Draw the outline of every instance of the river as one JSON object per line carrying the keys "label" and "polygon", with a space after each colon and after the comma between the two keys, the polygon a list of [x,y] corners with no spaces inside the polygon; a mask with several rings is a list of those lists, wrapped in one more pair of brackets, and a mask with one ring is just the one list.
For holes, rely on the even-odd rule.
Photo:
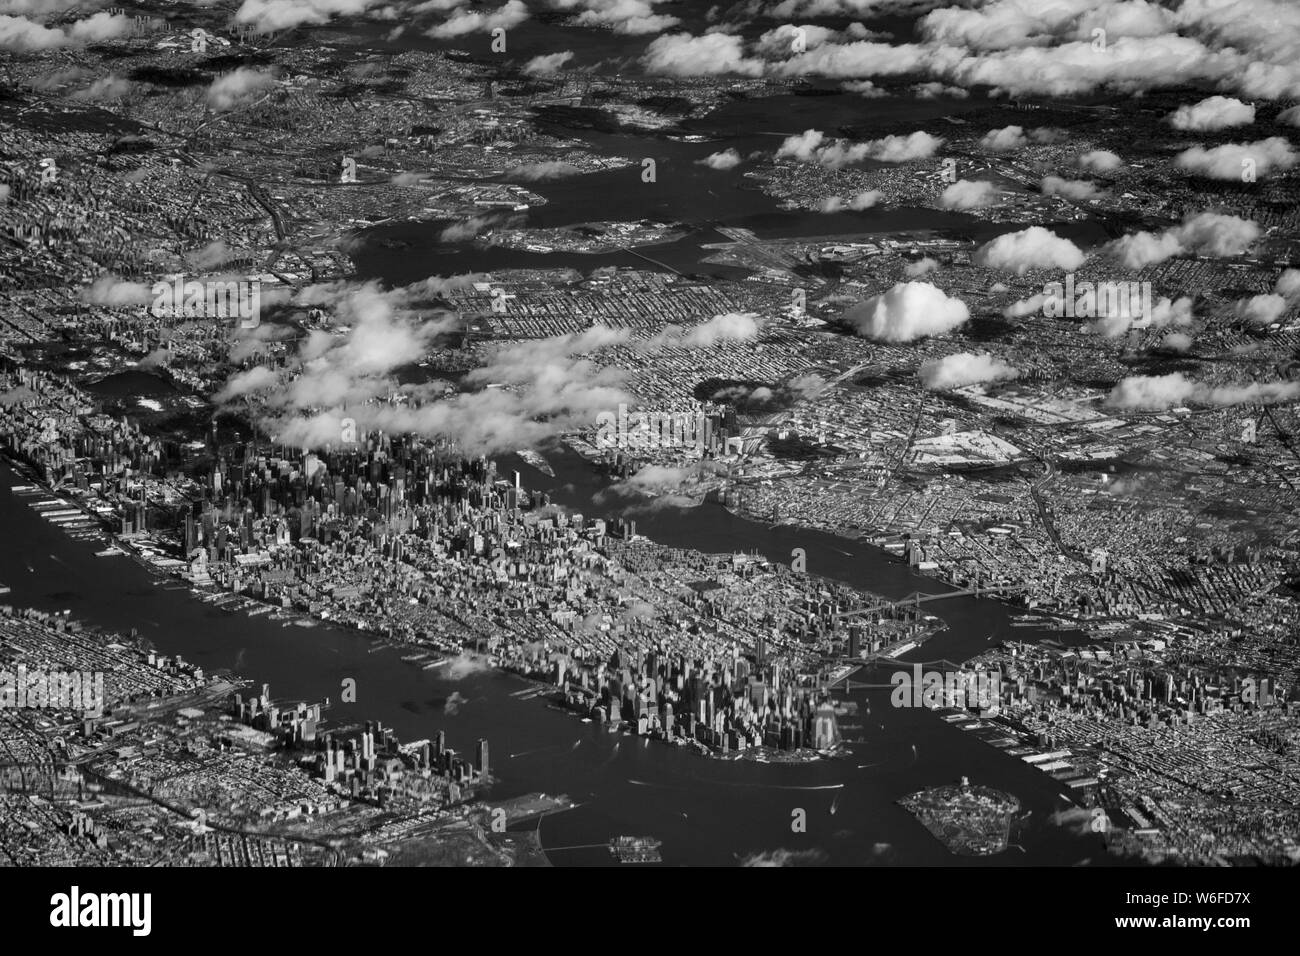
{"label": "river", "polygon": [[[5,602],[59,612],[65,610],[87,623],[121,631],[135,628],[161,651],[270,684],[274,697],[336,700],[328,716],[339,724],[377,718],[410,741],[446,730],[449,746],[469,752],[479,736],[490,740],[494,775],[499,779],[488,800],[534,791],[569,794],[583,806],[542,821],[542,842],[555,864],[610,864],[608,851],[591,847],[623,833],[661,838],[664,864],[730,865],[753,855],[794,854],[797,861],[839,864],[972,864],[991,862],[953,857],[894,800],[919,788],[954,782],[959,776],[1015,794],[1030,815],[1014,839],[1020,845],[991,860],[1000,864],[1058,865],[1106,858],[1097,838],[1074,835],[1049,822],[1063,790],[1055,781],[920,709],[891,709],[886,690],[854,690],[852,698],[871,705],[849,759],[782,766],[716,760],[628,736],[617,736],[534,701],[510,696],[530,685],[515,676],[479,669],[455,678],[402,663],[400,650],[379,647],[362,635],[325,625],[306,628],[219,609],[196,599],[181,583],[157,578],[126,557],[95,558],[96,545],[71,539],[43,519],[9,488],[22,478],[0,467],[0,518],[9,547],[0,550],[0,580],[12,589]],[[796,545],[807,550],[809,567],[891,596],[943,588],[875,549],[834,536],[787,528],[770,529],[710,505],[641,518],[640,530],[668,544],[713,550],[754,549],[780,560]],[[989,600],[959,598],[930,605],[951,629],[925,648],[926,657],[973,654],[1005,619],[1006,608]],[[529,470],[530,484],[551,487],[556,499],[592,515],[608,511],[593,500],[605,483],[574,455],[553,455],[554,481]],[[357,680],[357,703],[336,703],[345,677]],[[806,812],[807,832],[792,832],[794,811]]]}

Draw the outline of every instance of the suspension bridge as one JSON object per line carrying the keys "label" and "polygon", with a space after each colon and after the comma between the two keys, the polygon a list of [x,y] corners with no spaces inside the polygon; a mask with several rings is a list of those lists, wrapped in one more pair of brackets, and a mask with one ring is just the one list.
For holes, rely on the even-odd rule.
{"label": "suspension bridge", "polygon": [[834,618],[842,619],[880,613],[893,610],[919,609],[921,604],[968,596],[988,596],[1014,593],[1026,590],[1027,584],[1007,584],[985,585],[977,584],[963,589],[934,594],[925,594],[915,592],[899,600],[879,602],[849,611],[837,613]]}

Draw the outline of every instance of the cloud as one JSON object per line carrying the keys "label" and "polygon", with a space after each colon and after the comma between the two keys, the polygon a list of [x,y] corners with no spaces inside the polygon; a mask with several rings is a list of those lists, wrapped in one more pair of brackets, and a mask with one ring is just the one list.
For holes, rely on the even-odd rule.
{"label": "cloud", "polygon": [[932,81],[916,85],[911,88],[913,93],[920,99],[936,99],[942,97],[958,99],[966,99],[970,95],[968,91],[959,87],[946,85],[937,81]]}
{"label": "cloud", "polygon": [[714,390],[709,396],[708,400],[716,403],[721,402],[732,404],[762,404],[772,401],[776,394],[772,388],[762,385],[751,385],[742,383],[723,387]]}
{"label": "cloud", "polygon": [[490,672],[493,668],[484,660],[461,654],[452,659],[439,673],[444,678],[458,681],[478,674]]}
{"label": "cloud", "polygon": [[1190,148],[1178,154],[1174,160],[1174,168],[1211,179],[1244,181],[1247,173],[1264,177],[1275,171],[1289,170],[1296,165],[1297,157],[1289,142],[1284,137],[1270,137],[1253,143],[1226,144],[1208,149],[1198,146]]}
{"label": "cloud", "polygon": [[0,15],[0,49],[16,52],[31,52],[77,46],[126,36],[135,28],[133,19],[123,14],[112,14],[102,10],[87,18],[75,21],[68,28],[48,27],[21,16]]}
{"label": "cloud", "polygon": [[342,418],[353,419],[359,435],[376,429],[449,440],[464,454],[475,456],[532,447],[593,419],[598,412],[636,401],[619,386],[625,374],[613,367],[599,367],[585,355],[629,340],[628,330],[596,326],[577,334],[510,344],[491,353],[484,364],[463,376],[464,391],[416,406],[382,401],[402,391],[388,373],[425,355],[437,335],[457,327],[454,316],[440,312],[431,322],[405,309],[423,284],[384,293],[371,283],[359,287],[345,283],[322,286],[299,300],[330,304],[352,328],[344,338],[316,332],[302,344],[282,379],[257,396],[264,406],[259,425],[281,442],[304,448],[338,445]]}
{"label": "cloud", "polygon": [[925,388],[935,390],[949,389],[978,383],[1012,379],[1019,376],[1019,370],[988,353],[977,354],[968,352],[954,354],[938,359],[930,359],[920,365],[917,373]]}
{"label": "cloud", "polygon": [[762,61],[745,58],[742,37],[721,33],[706,34],[698,37],[685,33],[659,36],[648,45],[642,61],[647,73],[677,76],[694,76],[731,74],[760,76],[764,68]]}
{"label": "cloud", "polygon": [[431,276],[415,286],[424,293],[431,296],[442,296],[450,292],[461,291],[469,289],[477,282],[486,281],[487,273],[466,273],[447,277]]}
{"label": "cloud", "polygon": [[1202,388],[1199,393],[1200,399],[1206,404],[1224,406],[1251,405],[1267,405],[1294,401],[1300,398],[1300,381],[1275,381],[1273,382],[1254,382],[1243,385],[1235,385],[1211,388]]}
{"label": "cloud", "polygon": [[[860,41],[840,44],[827,44],[782,61],[766,65],[767,74],[779,78],[801,77],[813,75],[846,80],[860,80],[874,76],[900,76],[906,74],[925,73],[929,64],[929,51],[917,44],[892,45],[888,43]],[[760,70],[765,65],[759,60]]]}
{"label": "cloud", "polygon": [[792,158],[802,162],[812,162],[816,156],[817,150],[821,145],[825,137],[821,131],[810,128],[799,134],[786,137],[778,148],[775,155],[775,159]]}
{"label": "cloud", "polygon": [[1047,127],[1040,127],[1029,131],[1027,135],[1030,141],[1036,144],[1056,144],[1069,140],[1071,136],[1070,132],[1061,128]]}
{"label": "cloud", "polygon": [[893,135],[870,141],[864,144],[869,158],[879,161],[896,163],[931,157],[945,140],[922,131],[917,131],[905,136]]}
{"label": "cloud", "polygon": [[993,152],[1008,152],[1020,149],[1028,143],[1022,126],[1010,125],[1003,128],[990,131],[983,136],[979,144],[982,149]]}
{"label": "cloud", "polygon": [[92,304],[113,307],[126,307],[150,304],[154,298],[149,285],[123,280],[112,274],[102,274],[91,285],[82,289],[81,296],[83,300]]}
{"label": "cloud", "polygon": [[1276,122],[1293,126],[1300,127],[1300,105],[1296,105],[1284,110],[1279,113],[1276,118]]}
{"label": "cloud", "polygon": [[224,404],[238,398],[267,390],[278,384],[280,377],[277,372],[268,366],[256,365],[251,368],[233,374],[213,397],[216,403]]}
{"label": "cloud", "polygon": [[1266,326],[1278,321],[1287,310],[1289,301],[1281,294],[1261,294],[1238,302],[1234,310],[1237,316],[1253,324]]}
{"label": "cloud", "polygon": [[907,135],[891,135],[878,139],[855,144],[842,140],[826,143],[824,134],[820,130],[808,129],[802,133],[790,136],[784,140],[775,155],[776,159],[792,158],[800,162],[816,162],[831,168],[838,168],[867,159],[894,163],[930,157],[944,141],[921,130]]}
{"label": "cloud", "polygon": [[742,159],[738,151],[732,147],[724,151],[712,153],[704,159],[698,160],[697,164],[706,166],[715,170],[727,170],[739,165]]}
{"label": "cloud", "polygon": [[1105,403],[1110,407],[1125,410],[1164,410],[1187,401],[1196,393],[1197,385],[1179,372],[1156,376],[1131,376],[1123,379],[1113,388]]}
{"label": "cloud", "polygon": [[1181,372],[1158,376],[1132,376],[1119,381],[1105,401],[1108,406],[1116,409],[1154,411],[1163,410],[1190,402],[1207,405],[1228,406],[1273,404],[1300,399],[1300,381],[1254,382],[1241,385],[1211,386],[1189,380]]}
{"label": "cloud", "polygon": [[1276,281],[1274,291],[1278,294],[1291,298],[1300,296],[1300,269],[1288,268],[1281,273]]}
{"label": "cloud", "polygon": [[267,343],[281,341],[296,337],[297,331],[293,326],[267,323],[260,323],[259,325],[246,329],[239,326],[234,327],[234,341],[230,349],[229,360],[234,365],[242,365],[246,360],[267,351]]}
{"label": "cloud", "polygon": [[487,229],[494,226],[501,221],[501,216],[489,214],[481,216],[475,216],[444,228],[439,235],[439,241],[445,243],[463,242],[474,238]]}
{"label": "cloud", "polygon": [[1103,193],[1096,185],[1088,181],[1076,180],[1070,180],[1050,175],[1044,177],[1040,183],[1040,189],[1044,195],[1060,195],[1072,200],[1081,201],[1098,197]]}
{"label": "cloud", "polygon": [[365,12],[382,0],[244,0],[234,17],[237,23],[251,25],[256,32],[267,33],[299,27],[326,24],[333,16],[354,16]]}
{"label": "cloud", "polygon": [[1174,129],[1186,131],[1211,131],[1254,123],[1255,117],[1255,107],[1234,98],[1221,96],[1213,96],[1202,100],[1195,104],[1180,106],[1168,119]]}
{"label": "cloud", "polygon": [[519,0],[508,0],[503,6],[489,11],[458,10],[443,23],[425,31],[426,35],[435,39],[447,39],[478,32],[488,33],[496,29],[510,29],[526,21],[530,15],[526,4]]}
{"label": "cloud", "polygon": [[519,164],[506,169],[504,174],[506,178],[528,181],[544,181],[570,177],[582,174],[582,169],[572,164],[561,161],[549,161],[535,163]]}
{"label": "cloud", "polygon": [[468,4],[471,0],[422,0],[410,9],[410,13],[419,14],[432,12],[445,13]]}
{"label": "cloud", "polygon": [[979,180],[959,180],[946,188],[937,201],[942,209],[959,210],[978,208],[989,205],[995,198],[998,193],[993,183]]}
{"label": "cloud", "polygon": [[421,172],[403,171],[392,176],[389,181],[392,185],[404,187],[416,185],[429,178],[433,174]]}
{"label": "cloud", "polygon": [[620,616],[622,619],[653,619],[658,615],[655,606],[645,601],[637,600],[633,600],[626,607]]}
{"label": "cloud", "polygon": [[1117,259],[1127,269],[1139,269],[1147,265],[1162,262],[1176,255],[1191,253],[1216,257],[1227,257],[1243,254],[1262,233],[1256,222],[1224,214],[1203,212],[1186,216],[1181,224],[1159,233],[1143,231],[1125,236],[1106,245],[1105,252]]}
{"label": "cloud", "polygon": [[95,80],[90,86],[71,95],[71,99],[87,102],[107,102],[123,98],[131,92],[132,84],[128,81],[119,77],[110,75]]}
{"label": "cloud", "polygon": [[1100,27],[1110,36],[1155,36],[1172,28],[1172,17],[1154,5],[1099,3],[1095,0],[1064,0],[1048,5],[1018,0],[992,0],[972,9],[953,7],[929,13],[918,22],[917,30],[926,40],[979,50],[1007,50],[1019,47],[1046,46],[1055,41],[1076,40],[1090,37],[1093,28]]}
{"label": "cloud", "polygon": [[132,18],[124,14],[110,14],[104,10],[84,19],[76,21],[67,28],[70,39],[73,44],[92,43],[129,36],[136,26]]}
{"label": "cloud", "polygon": [[[389,373],[424,356],[436,335],[453,327],[455,317],[443,312],[430,322],[407,310],[409,294],[404,290],[382,291],[377,284],[329,283],[309,286],[299,292],[293,303],[301,308],[322,307],[332,311],[348,331],[340,337],[317,329],[304,339],[282,373],[273,378],[254,369],[235,374],[220,394],[219,400],[260,391],[267,407],[292,412],[366,401],[390,390]],[[336,422],[330,441],[339,440]]]}
{"label": "cloud", "polygon": [[627,488],[639,491],[662,491],[679,489],[686,485],[697,483],[712,471],[702,463],[679,467],[650,464],[643,466],[623,483]]}
{"label": "cloud", "polygon": [[864,98],[883,98],[890,95],[887,90],[882,89],[870,80],[848,81],[841,84],[841,88],[847,92],[855,93]]}
{"label": "cloud", "polygon": [[271,72],[248,67],[241,67],[214,80],[206,91],[206,101],[214,111],[225,111],[231,109],[246,99],[275,85],[275,78]]}
{"label": "cloud", "polygon": [[203,271],[215,268],[223,264],[231,258],[231,252],[224,240],[214,240],[201,248],[187,253],[185,259],[188,265],[195,270]]}
{"label": "cloud", "polygon": [[[776,18],[811,17],[836,17],[847,16],[869,18],[902,13],[917,15],[935,7],[947,5],[952,0],[772,0],[765,4],[756,4],[750,9],[761,10],[763,16]],[[871,35],[870,31],[860,24],[850,24],[846,31],[858,35]]]}
{"label": "cloud", "polygon": [[1105,150],[1091,150],[1076,157],[1075,162],[1078,167],[1084,171],[1096,174],[1104,173],[1115,170],[1123,165],[1122,159],[1113,152]]}
{"label": "cloud", "polygon": [[1152,308],[1150,319],[1152,327],[1181,326],[1191,325],[1193,319],[1192,309],[1193,305],[1193,299],[1187,295],[1174,300],[1167,297],[1160,298]]}
{"label": "cloud", "polygon": [[1117,259],[1126,269],[1139,269],[1151,264],[1159,263],[1184,252],[1185,248],[1180,239],[1176,230],[1167,230],[1159,234],[1142,231],[1123,237],[1108,244],[1105,248],[1108,253]]}
{"label": "cloud", "polygon": [[827,197],[818,204],[818,211],[825,213],[833,213],[845,210],[861,211],[875,206],[883,196],[879,190],[865,190],[851,197],[846,201],[837,196]]}
{"label": "cloud", "polygon": [[1060,269],[1071,271],[1078,268],[1086,259],[1085,254],[1072,242],[1040,226],[1033,226],[1024,230],[999,236],[976,250],[972,257],[974,264],[986,268],[1011,270],[1020,276],[1033,269]]}
{"label": "cloud", "polygon": [[1135,326],[1158,328],[1169,326],[1187,326],[1193,322],[1192,306],[1193,300],[1189,297],[1181,297],[1175,301],[1165,296],[1150,306],[1150,315],[1144,315],[1142,297],[1136,294],[1126,294],[1115,289],[1118,294],[1113,295],[1097,290],[1096,295],[1098,317],[1087,324],[1088,331],[1113,339],[1122,336]]}
{"label": "cloud", "polygon": [[1054,825],[1071,831],[1080,836],[1092,835],[1093,815],[1091,810],[1081,807],[1071,807],[1066,809],[1057,811],[1050,815],[1049,822]]}
{"label": "cloud", "polygon": [[[434,331],[432,327],[419,325],[415,319],[400,312],[401,294],[384,293],[373,281],[358,288],[350,288],[334,301],[338,318],[352,327],[343,341],[334,341],[323,351],[318,352],[312,345],[308,365],[323,369],[325,360],[336,368],[360,375],[382,374],[423,357]],[[451,324],[449,320],[442,324],[444,328]]]}
{"label": "cloud", "polygon": [[715,316],[691,329],[681,340],[681,344],[690,348],[710,347],[721,342],[746,340],[755,337],[763,327],[757,313],[740,313],[734,312]]}
{"label": "cloud", "polygon": [[1160,346],[1167,350],[1179,353],[1184,353],[1191,349],[1193,340],[1191,335],[1184,333],[1171,331],[1161,339]]}
{"label": "cloud", "polygon": [[1062,96],[1082,95],[1104,88],[1131,91],[1175,86],[1198,81],[1223,81],[1250,95],[1263,95],[1266,90],[1276,96],[1294,87],[1295,78],[1256,74],[1249,77],[1233,76],[1244,64],[1245,58],[1234,51],[1212,51],[1197,38],[1168,34],[1151,37],[1121,37],[1108,43],[1104,54],[1097,53],[1090,40],[1074,40],[1053,45],[1033,46],[984,52],[952,51],[948,48],[926,50],[928,65],[965,87],[978,84],[996,87],[1014,95],[1035,94]]}
{"label": "cloud", "polygon": [[786,385],[787,388],[796,393],[802,398],[806,398],[819,392],[825,387],[826,382],[819,374],[808,372],[792,378]]}
{"label": "cloud", "polygon": [[660,32],[681,22],[676,16],[653,13],[653,6],[660,0],[555,0],[555,7],[564,10],[570,10],[580,7],[585,8],[574,19],[574,25],[583,27],[612,28],[613,32],[626,35],[641,35]]}
{"label": "cloud", "polygon": [[522,70],[525,75],[542,77],[554,75],[576,55],[571,51],[567,50],[554,53],[535,56],[526,63]]}
{"label": "cloud", "polygon": [[91,71],[74,66],[42,73],[31,77],[27,81],[27,86],[32,89],[46,91],[58,91],[91,75]]}
{"label": "cloud", "polygon": [[795,42],[798,37],[806,49],[813,49],[836,39],[838,35],[835,30],[812,23],[797,25],[791,23],[781,25],[762,34],[754,44],[754,51],[770,59],[781,59],[796,53]]}
{"label": "cloud", "polygon": [[1003,311],[1004,318],[1018,318],[1039,312],[1043,309],[1044,304],[1048,301],[1049,296],[1045,294],[1037,294],[1027,299],[1018,301],[1006,307]]}
{"label": "cloud", "polygon": [[[1050,5],[1022,0],[964,0],[956,5],[932,1],[874,3],[869,0],[751,0],[736,5],[738,10],[789,20],[795,17],[859,17],[888,10],[910,16],[927,11],[915,24],[916,42],[877,42],[881,36],[852,23],[837,36],[818,31],[801,54],[778,42],[782,34],[746,46],[734,23],[716,24],[702,38],[683,33],[656,39],[643,61],[649,70],[684,75],[729,74],[781,78],[815,76],[860,82],[881,76],[912,76],[968,90],[983,85],[996,94],[1070,96],[1106,90],[1129,93],[1147,90],[1211,86],[1252,99],[1300,99],[1300,15],[1290,0],[1184,0],[1178,5],[1142,0],[1054,0]],[[1100,49],[1093,31],[1102,31]]]}
{"label": "cloud", "polygon": [[942,290],[927,282],[911,281],[897,284],[885,293],[873,296],[845,312],[844,318],[864,337],[887,342],[905,342],[950,331],[968,321],[970,314],[967,305],[958,298],[947,296]]}
{"label": "cloud", "polygon": [[940,268],[939,262],[933,258],[929,257],[922,257],[921,259],[907,264],[904,269],[904,274],[909,278],[919,278],[936,271]]}

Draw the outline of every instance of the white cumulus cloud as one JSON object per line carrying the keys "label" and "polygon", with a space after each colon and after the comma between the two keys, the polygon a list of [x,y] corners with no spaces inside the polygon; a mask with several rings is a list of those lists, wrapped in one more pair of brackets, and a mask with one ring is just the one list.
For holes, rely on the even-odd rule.
{"label": "white cumulus cloud", "polygon": [[1019,377],[1019,370],[989,353],[973,353],[965,352],[925,361],[919,367],[918,374],[924,386],[929,389],[938,390],[954,388],[979,383],[1011,379]]}
{"label": "white cumulus cloud", "polygon": [[701,160],[697,161],[698,164],[703,165],[715,170],[727,170],[739,165],[742,159],[738,151],[732,148],[722,151],[713,153]]}
{"label": "white cumulus cloud", "polygon": [[1023,230],[1002,235],[978,248],[972,256],[972,261],[981,267],[1014,271],[1018,276],[1033,269],[1062,269],[1068,271],[1076,269],[1085,261],[1086,255],[1072,242],[1038,225]]}
{"label": "white cumulus cloud", "polygon": [[1106,252],[1114,257],[1127,269],[1139,269],[1147,265],[1162,262],[1174,256],[1190,253],[1216,257],[1228,257],[1244,253],[1262,232],[1255,222],[1226,214],[1203,212],[1186,216],[1181,224],[1158,233],[1143,231],[1128,235],[1106,245]]}
{"label": "white cumulus cloud", "polygon": [[572,51],[567,50],[554,53],[535,56],[526,63],[522,71],[525,75],[536,76],[551,76],[557,72],[576,55]]}
{"label": "white cumulus cloud", "polygon": [[1220,96],[1211,96],[1195,104],[1180,106],[1169,118],[1169,122],[1175,129],[1187,131],[1211,131],[1254,123],[1255,117],[1255,107],[1235,98]]}
{"label": "white cumulus cloud", "polygon": [[937,201],[941,208],[953,210],[962,210],[982,207],[991,203],[995,197],[997,192],[993,183],[979,180],[959,180],[946,188]]}
{"label": "white cumulus cloud", "polygon": [[1289,170],[1297,164],[1297,154],[1284,137],[1270,137],[1253,143],[1225,144],[1208,149],[1200,146],[1191,147],[1175,156],[1174,164],[1177,169],[1212,179],[1230,181],[1252,181],[1254,177],[1264,177],[1274,172]]}
{"label": "white cumulus cloud", "polygon": [[928,336],[943,334],[964,324],[970,317],[969,309],[962,300],[949,296],[930,282],[911,281],[897,284],[884,293],[873,296],[845,312],[845,319],[864,337],[887,342],[905,342]]}

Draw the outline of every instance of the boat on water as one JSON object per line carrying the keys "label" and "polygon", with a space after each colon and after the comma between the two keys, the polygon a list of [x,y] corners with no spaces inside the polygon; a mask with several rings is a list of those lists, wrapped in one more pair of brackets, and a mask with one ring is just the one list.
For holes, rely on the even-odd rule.
{"label": "boat on water", "polygon": [[547,460],[539,453],[532,449],[524,449],[517,452],[518,456],[525,462],[536,469],[549,477],[555,478],[555,473],[553,468]]}
{"label": "boat on water", "polygon": [[621,836],[616,836],[609,841],[609,848],[612,855],[621,863],[655,863],[662,862],[660,848],[663,842],[653,837]]}

